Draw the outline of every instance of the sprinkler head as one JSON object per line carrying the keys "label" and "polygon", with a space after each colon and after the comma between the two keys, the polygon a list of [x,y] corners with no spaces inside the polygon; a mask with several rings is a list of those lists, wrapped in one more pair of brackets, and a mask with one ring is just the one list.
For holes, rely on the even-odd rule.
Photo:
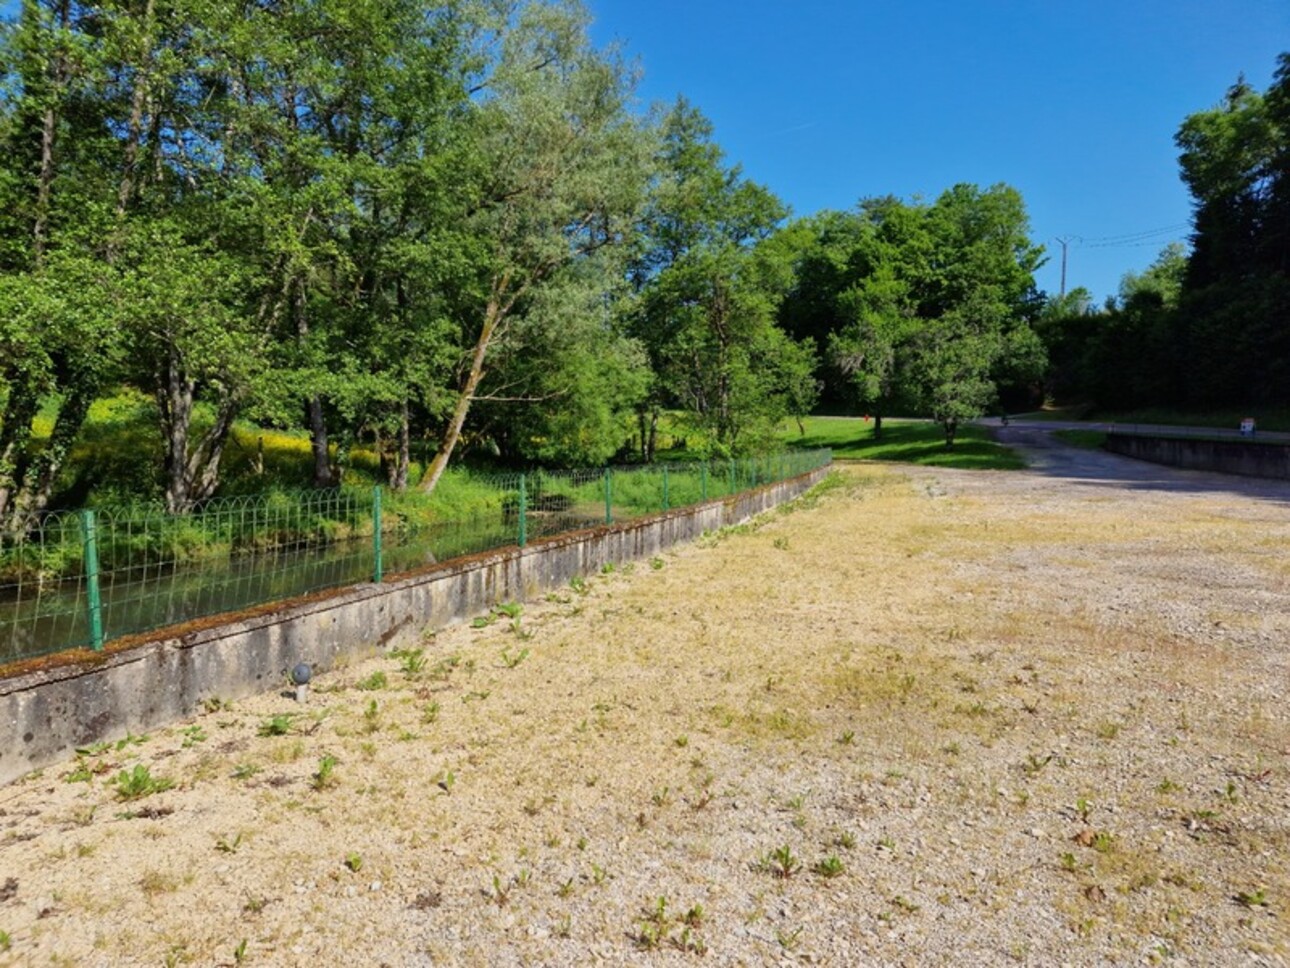
{"label": "sprinkler head", "polygon": [[305,685],[309,683],[312,677],[312,669],[307,663],[301,662],[294,667],[291,672],[291,678],[294,685]]}

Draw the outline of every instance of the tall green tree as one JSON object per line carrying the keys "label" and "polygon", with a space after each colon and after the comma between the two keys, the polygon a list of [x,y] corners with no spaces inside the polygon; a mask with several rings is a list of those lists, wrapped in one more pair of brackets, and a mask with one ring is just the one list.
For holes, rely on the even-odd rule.
{"label": "tall green tree", "polygon": [[679,100],[663,120],[657,177],[642,226],[643,244],[633,272],[639,292],[632,330],[647,348],[655,376],[652,393],[640,411],[642,458],[652,459],[653,429],[661,408],[679,408],[691,434],[703,449],[724,455],[759,445],[784,416],[807,411],[814,400],[812,349],[791,339],[776,323],[777,307],[791,284],[791,268],[784,252],[768,241],[788,211],[769,190],[744,178],[737,167],[727,167],[708,120],[689,103]]}
{"label": "tall green tree", "polygon": [[432,492],[452,457],[474,403],[489,392],[485,381],[498,348],[516,337],[527,308],[568,289],[567,274],[586,271],[592,265],[613,265],[601,254],[626,240],[640,204],[647,174],[650,138],[627,108],[632,78],[613,52],[597,52],[586,35],[589,19],[582,6],[568,2],[508,8],[498,25],[500,54],[481,84],[475,111],[476,138],[486,174],[470,207],[468,230],[481,244],[472,311],[462,317],[463,354],[454,385],[452,406],[420,488]]}

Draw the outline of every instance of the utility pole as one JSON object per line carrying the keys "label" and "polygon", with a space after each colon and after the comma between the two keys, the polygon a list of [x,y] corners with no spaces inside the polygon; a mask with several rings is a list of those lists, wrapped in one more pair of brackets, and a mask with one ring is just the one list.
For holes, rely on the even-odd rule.
{"label": "utility pole", "polygon": [[1083,241],[1077,236],[1072,236],[1068,237],[1056,237],[1054,240],[1062,246],[1060,291],[1059,298],[1064,297],[1066,290],[1067,252],[1069,243]]}

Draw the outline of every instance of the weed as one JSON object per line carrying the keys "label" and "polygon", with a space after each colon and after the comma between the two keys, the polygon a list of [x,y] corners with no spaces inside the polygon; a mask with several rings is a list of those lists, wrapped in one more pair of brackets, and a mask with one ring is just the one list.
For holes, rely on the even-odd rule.
{"label": "weed", "polygon": [[801,869],[801,861],[793,854],[790,846],[784,845],[760,857],[757,867],[770,873],[778,879],[789,879]]}
{"label": "weed", "polygon": [[1166,794],[1180,791],[1182,787],[1168,778],[1165,778],[1157,787],[1157,791],[1162,794]]}
{"label": "weed", "polygon": [[1107,740],[1113,740],[1117,738],[1121,729],[1121,724],[1114,722],[1109,721],[1099,724],[1096,728],[1096,734],[1100,739]]}
{"label": "weed", "polygon": [[231,840],[225,837],[219,837],[215,843],[215,849],[220,852],[232,854],[237,852],[243,840],[242,832],[238,832]]}
{"label": "weed", "polygon": [[233,779],[243,780],[248,779],[259,773],[263,769],[259,766],[251,763],[244,763],[236,765],[231,775]]}
{"label": "weed", "polygon": [[688,736],[683,734],[675,738],[674,745],[680,748],[684,748],[688,746],[689,741]]}
{"label": "weed", "polygon": [[0,930],[0,952],[7,952],[12,947],[12,939],[10,934],[6,931]]}
{"label": "weed", "polygon": [[246,952],[248,940],[244,938],[240,942],[235,948],[233,952],[234,963],[240,965],[244,963],[246,958]]}
{"label": "weed", "polygon": [[386,673],[382,670],[377,670],[365,679],[361,680],[357,683],[357,688],[364,691],[374,691],[384,689],[388,686],[388,679]]}
{"label": "weed", "polygon": [[888,851],[895,851],[895,843],[892,838],[884,836],[878,840],[877,844],[879,849],[884,849]]}
{"label": "weed", "polygon": [[1237,791],[1237,787],[1234,781],[1229,780],[1226,785],[1223,794],[1224,798],[1230,803],[1234,803],[1239,799]]}
{"label": "weed", "polygon": [[816,863],[812,869],[815,873],[826,878],[833,878],[843,874],[845,869],[843,864],[839,858],[835,855],[829,855]]}
{"label": "weed", "polygon": [[663,808],[669,806],[672,802],[670,787],[665,786],[660,790],[656,791],[651,797],[651,801],[656,808]]}
{"label": "weed", "polygon": [[499,907],[504,906],[509,902],[511,890],[513,885],[509,882],[504,884],[498,874],[494,874],[492,878],[492,893],[490,897]]}
{"label": "weed", "polygon": [[397,651],[392,654],[400,661],[400,670],[406,678],[411,679],[419,677],[424,670],[427,662],[423,649],[414,649]]}
{"label": "weed", "polygon": [[581,595],[586,594],[589,590],[589,586],[585,579],[580,576],[575,576],[570,579],[570,588],[576,593]]}
{"label": "weed", "polygon": [[589,843],[588,839],[584,836],[580,836],[576,844],[577,849],[580,851],[585,851]]}
{"label": "weed", "polygon": [[592,883],[598,886],[604,883],[609,875],[606,869],[593,862],[591,865],[592,869]]}
{"label": "weed", "polygon": [[920,910],[920,906],[904,897],[900,895],[891,898],[892,905],[898,908],[905,913],[910,914],[915,913]]}
{"label": "weed", "polygon": [[652,570],[662,570],[665,566],[665,561],[660,557],[656,556],[651,558],[649,563]]}
{"label": "weed", "polygon": [[796,947],[804,928],[800,926],[792,931],[786,931],[778,928],[775,933],[777,943],[786,951],[791,951]]}
{"label": "weed", "polygon": [[451,770],[445,770],[437,782],[437,786],[446,793],[450,794],[455,784],[455,773]]}
{"label": "weed", "polygon": [[1081,797],[1076,800],[1076,812],[1082,822],[1087,823],[1092,809],[1092,804],[1085,798]]}
{"label": "weed", "polygon": [[495,623],[498,617],[495,613],[489,612],[488,614],[474,618],[471,623],[471,628],[479,629],[485,628]]}
{"label": "weed", "polygon": [[503,649],[501,654],[502,660],[506,668],[510,669],[514,669],[520,664],[529,656],[530,652],[529,648],[523,648],[516,654],[512,656],[507,649]]}
{"label": "weed", "polygon": [[1023,772],[1028,776],[1034,776],[1040,774],[1053,759],[1053,754],[1049,754],[1041,757],[1034,754],[1029,754],[1027,761],[1022,767]]}
{"label": "weed", "polygon": [[181,731],[185,738],[183,739],[182,748],[190,748],[198,743],[205,742],[208,737],[203,728],[199,725],[195,724],[186,728]]}
{"label": "weed", "polygon": [[852,730],[845,731],[839,736],[838,741],[841,745],[853,745],[855,737],[855,732]]}
{"label": "weed", "polygon": [[377,700],[372,698],[363,713],[364,723],[364,729],[368,734],[378,731],[381,725],[380,718],[380,712]]}
{"label": "weed", "polygon": [[67,783],[82,782],[90,782],[95,774],[107,765],[101,762],[92,766],[82,757],[78,757],[77,765],[63,777]]}
{"label": "weed", "polygon": [[788,550],[789,545],[787,537],[779,537],[774,539],[772,543],[774,548],[778,550]]}
{"label": "weed", "polygon": [[1256,907],[1267,907],[1269,903],[1266,896],[1266,892],[1264,888],[1259,888],[1250,892],[1239,892],[1234,897],[1235,901],[1245,907],[1252,909]]}
{"label": "weed", "polygon": [[843,849],[849,850],[854,848],[857,842],[854,834],[848,831],[842,831],[834,840],[834,844]]}
{"label": "weed", "polygon": [[556,891],[556,895],[561,898],[566,898],[572,895],[574,888],[574,878],[571,877],[559,886]]}
{"label": "weed", "polygon": [[614,562],[605,562],[600,569],[600,574],[605,575],[610,575],[614,573],[616,569],[616,566]]}
{"label": "weed", "polygon": [[1099,831],[1095,833],[1091,846],[1094,850],[1107,855],[1115,850],[1115,840],[1112,834],[1107,831]]}
{"label": "weed", "polygon": [[330,754],[326,754],[320,758],[318,769],[313,775],[312,780],[313,789],[321,791],[335,785],[337,781],[334,772],[337,761],[336,757]]}
{"label": "weed", "polygon": [[564,939],[568,939],[571,935],[571,919],[567,914],[555,927],[554,932],[557,937]]}
{"label": "weed", "polygon": [[361,856],[356,852],[349,852],[346,856],[343,863],[345,867],[354,873],[360,872],[363,866],[363,861]]}
{"label": "weed", "polygon": [[1062,869],[1069,873],[1075,872],[1077,866],[1074,854],[1070,852],[1063,852],[1060,857],[1060,864]]}
{"label": "weed", "polygon": [[473,691],[463,694],[462,699],[462,703],[468,703],[472,701],[482,701],[487,699],[491,695],[491,690],[484,690],[482,691]]}
{"label": "weed", "polygon": [[118,799],[125,801],[138,799],[170,789],[175,785],[172,779],[152,776],[148,767],[138,763],[131,771],[121,771],[116,778],[115,783]]}
{"label": "weed", "polygon": [[422,708],[421,717],[421,722],[426,725],[434,724],[438,719],[441,708],[439,702],[435,701],[427,702]]}
{"label": "weed", "polygon": [[262,737],[276,737],[288,735],[291,731],[294,719],[294,714],[286,713],[284,714],[277,714],[263,721],[258,728],[257,734]]}

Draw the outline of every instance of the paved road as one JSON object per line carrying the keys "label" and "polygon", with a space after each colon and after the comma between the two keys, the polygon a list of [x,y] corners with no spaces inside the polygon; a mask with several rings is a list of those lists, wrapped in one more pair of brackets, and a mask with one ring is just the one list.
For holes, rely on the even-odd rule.
{"label": "paved road", "polygon": [[[991,428],[999,441],[1024,453],[1031,471],[1057,478],[1098,486],[1200,493],[1205,492],[1227,493],[1233,496],[1290,503],[1290,481],[1247,477],[1212,472],[1185,470],[1138,460],[1102,451],[1073,447],[1054,435],[1053,431],[1063,429],[1105,429],[1104,425],[1039,421],[1012,421],[1004,428],[997,418],[981,422]],[[1290,434],[1261,436],[1290,439]],[[1176,433],[1184,428],[1167,428]]]}

